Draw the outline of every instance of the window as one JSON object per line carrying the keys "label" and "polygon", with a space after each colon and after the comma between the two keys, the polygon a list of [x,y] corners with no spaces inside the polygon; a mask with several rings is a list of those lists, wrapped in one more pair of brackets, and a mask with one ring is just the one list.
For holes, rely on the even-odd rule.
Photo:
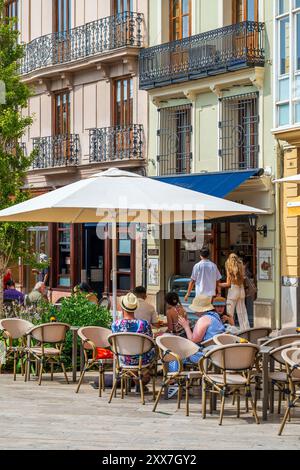
{"label": "window", "polygon": [[276,33],[276,49],[277,61],[276,76],[277,80],[276,95],[276,126],[281,127],[300,123],[300,0],[277,0]]}
{"label": "window", "polygon": [[57,271],[57,287],[64,287],[71,288],[71,224],[58,224],[58,228],[57,233],[58,239],[57,248],[58,246],[57,261],[58,268]]}
{"label": "window", "polygon": [[191,36],[191,0],[170,0],[170,41],[178,40]]}
{"label": "window", "polygon": [[55,94],[54,99],[54,135],[68,135],[70,132],[70,91],[63,91]]}
{"label": "window", "polygon": [[17,20],[13,25],[13,29],[18,29],[18,0],[7,0],[5,3],[5,16],[9,18],[13,18]]}
{"label": "window", "polygon": [[72,0],[55,0],[55,31],[58,32],[63,32],[68,30],[71,29],[71,6]]}
{"label": "window", "polygon": [[158,157],[158,175],[187,174],[191,173],[191,163],[192,159],[191,148],[191,136],[192,132],[191,119],[191,105],[182,105],[182,106],[163,108],[159,110],[159,116],[160,120],[159,129],[157,133],[158,139],[159,156]]}
{"label": "window", "polygon": [[258,4],[258,0],[234,0],[233,7],[233,23],[237,23],[247,21],[258,21],[258,13],[259,13],[258,9],[259,5]]}
{"label": "window", "polygon": [[116,80],[114,83],[114,126],[127,126],[133,123],[133,78],[126,78],[124,79]]}
{"label": "window", "polygon": [[242,170],[258,168],[259,163],[258,160],[259,147],[258,140],[258,127],[259,123],[258,106],[258,96],[255,92],[250,94],[230,97],[222,99],[220,108],[221,116],[221,120],[219,124],[220,132],[220,147],[219,154],[221,158],[222,171],[231,170]]}
{"label": "window", "polygon": [[114,8],[115,14],[118,14],[126,12],[132,12],[133,10],[133,0],[115,0],[115,3]]}

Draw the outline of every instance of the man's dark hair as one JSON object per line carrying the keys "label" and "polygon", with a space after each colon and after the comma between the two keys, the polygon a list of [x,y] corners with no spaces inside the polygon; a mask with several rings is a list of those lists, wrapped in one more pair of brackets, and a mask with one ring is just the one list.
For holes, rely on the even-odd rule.
{"label": "man's dark hair", "polygon": [[84,293],[90,293],[92,290],[88,283],[84,282],[82,282],[79,286],[79,290]]}
{"label": "man's dark hair", "polygon": [[200,251],[200,256],[203,258],[208,259],[210,256],[210,252],[208,247],[202,247],[202,249]]}
{"label": "man's dark hair", "polygon": [[6,287],[15,287],[15,282],[11,279],[9,279],[6,283]]}
{"label": "man's dark hair", "polygon": [[137,286],[133,291],[133,294],[137,296],[138,297],[142,295],[146,295],[147,293],[147,291],[145,287],[141,286]]}
{"label": "man's dark hair", "polygon": [[171,306],[178,306],[176,305],[181,304],[180,301],[178,294],[175,292],[170,292],[166,294],[165,299],[166,303]]}

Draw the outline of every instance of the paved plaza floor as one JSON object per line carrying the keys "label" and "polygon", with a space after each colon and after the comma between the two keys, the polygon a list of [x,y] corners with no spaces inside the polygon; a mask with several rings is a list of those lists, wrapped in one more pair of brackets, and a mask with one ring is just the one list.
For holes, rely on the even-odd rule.
{"label": "paved plaza floor", "polygon": [[61,376],[56,375],[53,383],[46,374],[44,383],[39,387],[34,379],[25,384],[20,375],[14,383],[11,375],[3,374],[0,378],[0,449],[81,449],[107,449],[169,450],[192,449],[300,449],[300,411],[286,427],[282,437],[277,436],[280,418],[276,415],[267,422],[256,425],[251,415],[243,412],[240,419],[235,418],[235,412],[229,397],[223,425],[219,427],[217,414],[209,415],[206,420],[202,420],[200,398],[196,393],[191,399],[191,417],[185,417],[184,405],[181,410],[176,411],[176,400],[162,400],[159,405],[157,414],[152,412],[151,395],[147,396],[145,407],[140,404],[139,397],[132,393],[123,400],[118,397],[109,406],[107,390],[102,398],[98,398],[98,391],[92,388],[90,383],[94,375],[88,375],[79,393],[75,395],[75,384],[66,385]]}

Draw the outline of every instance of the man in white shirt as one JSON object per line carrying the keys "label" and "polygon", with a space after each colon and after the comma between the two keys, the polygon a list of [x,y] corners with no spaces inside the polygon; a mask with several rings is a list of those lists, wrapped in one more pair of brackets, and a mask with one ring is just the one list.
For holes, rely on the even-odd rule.
{"label": "man in white shirt", "polygon": [[220,293],[219,282],[222,277],[217,267],[213,262],[209,260],[210,253],[208,248],[203,248],[200,252],[201,261],[194,266],[190,282],[187,293],[185,297],[185,301],[187,302],[191,292],[195,286],[196,290],[196,297],[203,295],[211,298],[215,296],[217,291],[218,295]]}
{"label": "man in white shirt", "polygon": [[146,302],[147,294],[146,290],[143,286],[139,286],[134,289],[133,293],[138,299],[139,305],[137,309],[135,310],[134,315],[135,319],[144,320],[148,321],[148,323],[152,326],[156,326],[158,323],[158,317],[157,313],[154,308],[150,303]]}

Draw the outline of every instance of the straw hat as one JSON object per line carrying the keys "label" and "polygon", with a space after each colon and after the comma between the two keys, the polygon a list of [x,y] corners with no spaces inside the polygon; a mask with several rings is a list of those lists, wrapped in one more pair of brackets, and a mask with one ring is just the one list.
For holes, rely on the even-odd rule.
{"label": "straw hat", "polygon": [[138,308],[138,300],[136,296],[132,293],[128,293],[128,294],[122,297],[121,300],[121,308],[127,312],[132,313]]}
{"label": "straw hat", "polygon": [[223,297],[222,297],[219,296],[214,298],[212,304],[213,302],[213,306],[226,306],[226,299]]}
{"label": "straw hat", "polygon": [[195,312],[202,313],[210,311],[213,311],[214,309],[213,305],[211,303],[211,297],[205,296],[206,295],[201,295],[199,296],[194,298],[193,302],[192,303],[189,308],[193,311]]}

